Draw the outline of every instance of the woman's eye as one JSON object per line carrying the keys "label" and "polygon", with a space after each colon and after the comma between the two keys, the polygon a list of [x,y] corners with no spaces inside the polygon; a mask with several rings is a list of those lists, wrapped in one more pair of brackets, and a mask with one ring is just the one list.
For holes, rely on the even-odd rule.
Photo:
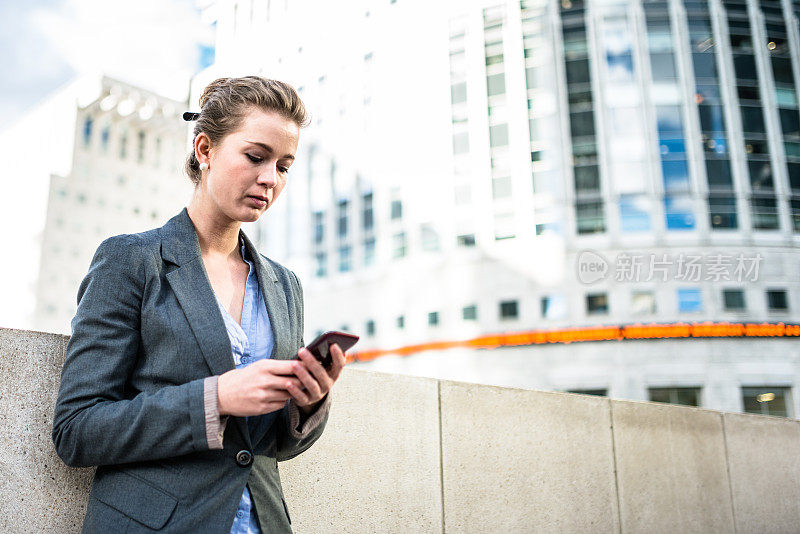
{"label": "woman's eye", "polygon": [[278,167],[278,170],[282,173],[287,173],[289,170],[289,168],[287,167]]}
{"label": "woman's eye", "polygon": [[262,160],[263,159],[249,154],[246,154],[247,157],[251,162],[256,163],[260,163]]}

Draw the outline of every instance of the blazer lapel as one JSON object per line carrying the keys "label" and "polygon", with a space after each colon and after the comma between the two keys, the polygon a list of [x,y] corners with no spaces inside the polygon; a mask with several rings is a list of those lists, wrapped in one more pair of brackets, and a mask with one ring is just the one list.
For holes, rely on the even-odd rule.
{"label": "blazer lapel", "polygon": [[246,234],[240,230],[246,249],[255,265],[258,280],[270,321],[273,337],[273,348],[270,358],[277,359],[292,359],[296,354],[291,344],[291,336],[290,325],[288,321],[288,311],[285,294],[273,269],[256,249]]}
{"label": "blazer lapel", "polygon": [[[173,264],[177,267],[166,273],[166,277],[184,313],[206,361],[213,375],[220,375],[235,368],[229,336],[200,254],[199,240],[193,223],[185,206],[180,213],[168,221],[161,229],[162,240],[161,247],[162,259]],[[253,449],[245,418],[234,416],[233,420],[248,448]]]}
{"label": "blazer lapel", "polygon": [[[177,298],[213,376],[235,369],[230,340],[212,288],[201,257],[198,235],[185,207],[182,211],[167,222],[161,229],[161,254],[163,259],[177,267],[166,273],[166,277]],[[291,345],[292,337],[285,294],[277,276],[269,262],[262,257],[246,234],[240,228],[240,233],[247,252],[254,263],[258,280],[270,321],[273,337],[273,349],[270,357],[276,359],[293,359],[296,355],[296,348]],[[252,449],[251,437],[244,417],[233,417],[235,422],[246,442],[248,447]]]}

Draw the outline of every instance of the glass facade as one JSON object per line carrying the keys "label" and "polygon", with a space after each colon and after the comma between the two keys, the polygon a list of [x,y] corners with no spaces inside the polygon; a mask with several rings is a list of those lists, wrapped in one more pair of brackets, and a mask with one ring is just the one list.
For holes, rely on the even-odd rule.
{"label": "glass facade", "polygon": [[[578,237],[592,234],[746,230],[779,231],[786,212],[792,231],[800,232],[800,105],[788,36],[795,18],[777,0],[724,0],[712,11],[708,1],[641,0],[642,12],[629,2],[620,0],[600,1],[589,10],[584,0],[551,3],[544,0],[520,0],[519,9],[530,153],[531,189],[521,188],[512,163],[519,146],[510,118],[520,102],[512,90],[508,46],[518,40],[505,34],[513,27],[505,4],[482,8],[481,24],[475,21],[475,30],[483,32],[479,59],[466,50],[467,20],[464,16],[450,21],[450,96],[452,108],[456,206],[470,206],[479,198],[463,171],[477,168],[460,160],[471,151],[467,102],[481,96],[487,109],[490,180],[495,219],[519,208],[510,208],[512,199],[531,194],[535,234],[574,232]],[[486,97],[471,89],[467,74],[480,59]],[[521,234],[518,230],[495,234]]]}
{"label": "glass facade", "polygon": [[576,230],[578,234],[603,233],[606,229],[604,203],[601,192],[600,172],[598,161],[594,108],[594,100],[591,84],[590,57],[587,35],[585,6],[583,0],[576,0],[561,3],[562,33],[568,103],[568,112],[572,145],[572,164],[574,181]]}

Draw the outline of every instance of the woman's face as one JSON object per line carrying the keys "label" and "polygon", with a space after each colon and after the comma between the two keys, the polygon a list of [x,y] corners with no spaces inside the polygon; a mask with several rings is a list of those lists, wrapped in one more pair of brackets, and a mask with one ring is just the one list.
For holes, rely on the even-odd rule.
{"label": "woman's face", "polygon": [[207,136],[198,136],[197,148],[199,162],[207,162],[209,167],[203,174],[202,186],[207,197],[219,210],[232,220],[247,222],[256,221],[275,201],[286,184],[288,170],[293,162],[299,139],[299,127],[295,122],[274,112],[252,108],[244,118],[238,130],[230,133],[221,140],[219,144],[209,147]]}

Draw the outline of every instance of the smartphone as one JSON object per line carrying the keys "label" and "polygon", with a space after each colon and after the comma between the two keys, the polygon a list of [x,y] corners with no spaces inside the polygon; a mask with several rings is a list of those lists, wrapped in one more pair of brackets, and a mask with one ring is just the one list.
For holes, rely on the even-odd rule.
{"label": "smartphone", "polygon": [[348,350],[359,340],[359,336],[350,333],[338,331],[327,331],[319,336],[310,343],[306,347],[328,371],[332,365],[332,355],[329,350],[330,345],[337,344],[344,353]]}

